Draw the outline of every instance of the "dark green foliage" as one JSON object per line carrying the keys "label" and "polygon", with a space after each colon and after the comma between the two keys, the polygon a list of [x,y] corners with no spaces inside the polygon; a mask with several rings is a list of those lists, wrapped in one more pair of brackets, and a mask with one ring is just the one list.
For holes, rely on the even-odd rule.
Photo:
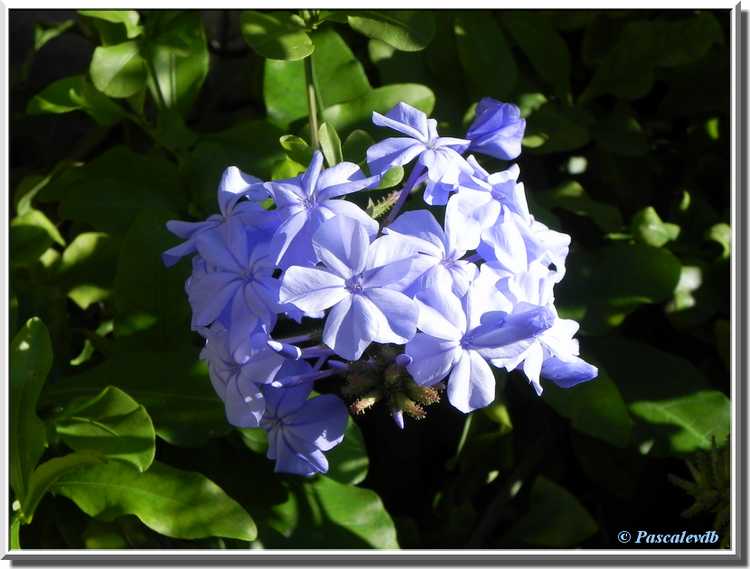
{"label": "dark green foliage", "polygon": [[[610,548],[617,531],[639,527],[699,533],[716,526],[726,546],[729,536],[730,337],[734,321],[730,309],[730,208],[729,17],[727,11],[427,11],[327,10],[218,12],[87,10],[53,17],[36,14],[24,51],[12,41],[10,279],[10,535],[12,547],[42,548]],[[467,418],[443,401],[423,407],[427,417],[398,430],[383,405],[350,419],[344,442],[329,453],[330,473],[307,480],[274,473],[263,431],[232,429],[199,358],[200,338],[190,332],[190,311],[183,288],[190,261],[165,270],[159,253],[179,242],[164,227],[168,219],[202,219],[216,212],[216,189],[222,170],[230,164],[263,179],[294,177],[307,166],[317,137],[328,165],[354,160],[366,169],[365,149],[390,134],[372,125],[371,116],[404,101],[438,118],[441,135],[462,137],[483,95],[517,103],[528,124],[519,163],[531,210],[544,224],[573,235],[565,279],[555,291],[559,315],[580,321],[581,355],[599,367],[599,378],[568,390],[546,383],[538,398],[519,372],[498,372],[496,404]],[[351,196],[375,218],[388,214],[405,171],[394,167],[374,191]],[[309,127],[305,63],[310,56],[318,119],[314,133]],[[84,42],[85,55],[59,66],[51,53]],[[500,170],[508,165],[480,157],[487,169]]]}

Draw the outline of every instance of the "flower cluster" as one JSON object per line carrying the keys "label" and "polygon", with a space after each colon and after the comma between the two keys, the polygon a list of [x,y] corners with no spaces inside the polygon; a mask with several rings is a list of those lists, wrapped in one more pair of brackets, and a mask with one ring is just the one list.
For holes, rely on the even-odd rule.
{"label": "flower cluster", "polygon": [[[310,475],[328,470],[325,452],[343,440],[348,418],[347,406],[339,396],[330,393],[312,396],[316,381],[334,377],[344,397],[360,396],[351,409],[360,412],[380,399],[386,400],[397,424],[403,428],[403,412],[420,418],[422,405],[434,402],[445,383],[450,404],[464,413],[489,405],[496,397],[493,368],[521,369],[538,394],[542,393],[541,377],[565,388],[594,378],[598,370],[578,357],[577,322],[557,317],[552,289],[564,276],[570,236],[549,229],[530,214],[517,164],[494,174],[484,169],[470,151],[508,161],[519,157],[525,124],[515,106],[484,98],[464,139],[438,136],[436,120],[402,102],[385,115],[373,112],[373,123],[402,134],[377,142],[366,151],[368,173],[348,161],[324,169],[322,153],[316,151],[307,170],[295,178],[265,182],[229,166],[217,190],[220,213],[198,223],[170,221],[167,228],[186,241],[162,254],[168,266],[191,254],[193,270],[184,287],[192,309],[192,327],[206,339],[201,358],[207,362],[213,386],[225,404],[228,421],[237,427],[266,429],[269,442],[268,457],[276,461],[276,471]],[[344,196],[376,187],[390,168],[412,164],[411,171],[389,215],[380,223]],[[401,212],[407,199],[424,185],[423,201],[439,208],[442,225],[427,208]]]}

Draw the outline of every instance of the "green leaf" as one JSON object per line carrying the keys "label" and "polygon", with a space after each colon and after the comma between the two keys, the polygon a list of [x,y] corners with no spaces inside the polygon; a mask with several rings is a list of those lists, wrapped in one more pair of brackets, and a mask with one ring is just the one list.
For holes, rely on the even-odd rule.
{"label": "green leaf", "polygon": [[596,522],[573,494],[561,486],[543,476],[538,476],[532,486],[530,499],[531,507],[528,513],[515,522],[511,531],[513,537],[533,546],[564,548],[579,544],[597,533],[598,527]]}
{"label": "green leaf", "polygon": [[51,367],[53,358],[51,341],[47,329],[39,318],[31,318],[15,336],[10,347],[10,416],[9,427],[10,449],[10,480],[16,499],[23,501],[27,493],[29,476],[41,457],[47,444],[45,426],[36,413],[38,399]]}
{"label": "green leaf", "polygon": [[31,475],[29,482],[28,491],[21,505],[21,509],[24,523],[30,524],[38,504],[58,479],[68,473],[73,472],[84,466],[88,466],[104,462],[104,458],[96,453],[84,451],[71,453],[64,456],[51,459],[41,464]]}
{"label": "green leaf", "polygon": [[34,51],[38,51],[49,42],[60,36],[75,25],[75,21],[71,19],[66,20],[49,25],[40,24],[36,24],[34,28]]}
{"label": "green leaf", "polygon": [[552,102],[548,102],[531,114],[527,120],[526,136],[522,143],[536,153],[566,152],[585,146],[590,140],[588,125],[590,118],[587,112],[575,107],[564,107]]}
{"label": "green leaf", "polygon": [[325,544],[330,547],[395,549],[399,548],[393,523],[376,492],[340,483],[326,477],[319,477],[313,481],[301,481],[293,480],[288,483],[289,494],[284,502],[271,508],[267,524],[287,540],[269,538],[262,540],[267,547],[288,547],[291,542],[297,548],[318,548]]}
{"label": "green leaf", "polygon": [[[597,354],[597,359],[617,383],[632,414],[638,421],[638,437],[643,449],[655,455],[675,454],[682,455],[701,449],[710,449],[712,435],[718,441],[723,440],[729,432],[731,411],[729,399],[724,394],[714,390],[699,371],[688,361],[672,354],[661,351],[647,344],[616,338],[597,338],[589,337],[586,344]],[[679,378],[679,381],[669,381],[668,378]]]}
{"label": "green leaf", "polygon": [[484,11],[468,11],[456,13],[454,23],[454,30],[459,57],[468,83],[473,96],[477,98],[488,96],[503,100],[511,94],[515,85],[518,73],[516,64],[503,32],[491,13]]}
{"label": "green leaf", "polygon": [[706,237],[709,241],[719,244],[721,252],[719,258],[725,260],[730,258],[731,252],[731,245],[732,233],[731,226],[726,223],[719,223],[712,225],[706,233]]}
{"label": "green leaf", "polygon": [[587,194],[582,186],[577,181],[569,181],[552,190],[535,194],[535,198],[543,206],[551,209],[558,208],[589,218],[604,232],[615,232],[622,230],[623,222],[619,209],[607,203],[594,200]]}
{"label": "green leaf", "polygon": [[570,82],[571,66],[570,55],[566,42],[542,13],[514,10],[502,12],[502,21],[506,30],[521,48],[542,80],[555,87],[556,94],[562,98],[570,92]]}
{"label": "green leaf", "polygon": [[140,155],[123,146],[116,146],[106,151],[84,166],[67,170],[44,188],[37,197],[41,201],[62,201],[59,212],[62,218],[87,223],[96,230],[114,234],[124,234],[140,212],[145,209],[182,211],[185,206],[185,192],[181,190],[177,168],[175,164],[157,155]]}
{"label": "green leaf", "polygon": [[321,148],[329,168],[342,162],[343,160],[341,141],[335,128],[329,124],[324,122],[320,127],[319,132],[319,136]]}
{"label": "green leaf", "polygon": [[[187,113],[197,97],[209,71],[209,53],[201,13],[193,11],[181,11],[175,15],[157,12],[155,20],[148,22],[148,32],[155,38],[149,42],[146,56],[153,67],[159,87],[168,108],[179,110],[183,115]],[[155,100],[159,101],[153,79],[149,77],[149,88]]]}
{"label": "green leaf", "polygon": [[133,39],[142,34],[143,30],[139,23],[139,13],[134,10],[79,10],[78,13],[83,16],[106,21],[114,24],[118,24],[124,26],[127,39]]}
{"label": "green leaf", "polygon": [[326,455],[329,462],[329,470],[326,476],[342,484],[355,485],[363,481],[367,475],[369,464],[368,455],[360,429],[350,417],[348,422],[343,441]]}
{"label": "green leaf", "polygon": [[344,160],[360,164],[366,162],[366,150],[376,142],[373,138],[367,131],[357,129],[351,132],[343,142],[342,151]]}
{"label": "green leaf", "polygon": [[54,243],[64,246],[65,242],[54,224],[40,211],[32,209],[26,213],[13,219],[10,224],[10,251],[11,263],[15,265],[26,265],[34,262]]}
{"label": "green leaf", "polygon": [[[342,38],[331,28],[324,28],[313,32],[312,37],[315,47],[313,58],[313,75],[320,104],[324,108],[351,100],[364,95],[371,90],[365,71]],[[263,95],[269,117],[276,123],[285,126],[293,121],[307,116],[306,89],[304,66],[303,61],[282,61],[266,60],[264,70]]]}
{"label": "green leaf", "polygon": [[375,189],[377,190],[388,189],[393,187],[399,184],[403,180],[404,174],[404,168],[401,166],[396,166],[387,170],[380,183]]}
{"label": "green leaf", "polygon": [[162,252],[175,244],[175,239],[166,228],[166,222],[174,216],[163,210],[154,209],[141,212],[126,235],[123,241],[114,284],[115,336],[122,337],[138,334],[141,342],[147,343],[154,342],[163,349],[186,342],[189,336],[190,308],[184,293],[184,282],[189,269],[185,263],[169,269],[165,268],[159,256]]}
{"label": "green leaf", "polygon": [[435,34],[435,23],[433,15],[429,12],[421,10],[375,10],[348,12],[348,22],[353,29],[370,38],[381,40],[395,48],[404,51],[418,51],[424,49],[432,40]]}
{"label": "green leaf", "polygon": [[338,132],[347,132],[358,127],[372,129],[371,118],[373,111],[385,113],[398,103],[402,101],[421,110],[427,114],[432,112],[435,102],[435,95],[428,87],[416,84],[398,84],[377,88],[354,100],[326,108],[323,114],[324,120],[334,126]]}
{"label": "green leaf", "polygon": [[660,67],[671,67],[695,62],[708,52],[713,45],[723,42],[723,32],[714,14],[703,12],[690,17],[677,20],[649,20],[629,22],[620,34],[616,44],[599,65],[590,83],[580,97],[580,101],[584,102],[603,94],[610,93],[620,98],[635,99],[644,96],[651,90],[655,77],[655,71]]}
{"label": "green leaf", "polygon": [[287,156],[275,164],[272,170],[271,177],[272,180],[288,179],[295,177],[305,171],[306,167]]}
{"label": "green leaf", "polygon": [[82,535],[84,545],[86,549],[129,549],[129,544],[126,537],[116,523],[101,522],[94,519],[90,519]]}
{"label": "green leaf", "polygon": [[91,304],[106,299],[110,296],[114,282],[117,257],[119,253],[119,242],[105,233],[97,232],[80,233],[63,252],[59,268],[59,273],[62,286],[66,288],[69,297],[85,311]]}
{"label": "green leaf", "polygon": [[211,438],[222,436],[232,429],[226,421],[223,404],[212,388],[205,363],[199,361],[197,351],[185,348],[183,343],[176,351],[156,350],[152,347],[140,348],[124,345],[124,340],[120,340],[114,344],[120,348],[102,363],[72,377],[66,377],[46,389],[43,395],[45,402],[60,405],[79,397],[94,397],[109,385],[116,385],[146,407],[155,427],[157,435],[171,444],[181,446],[200,446]]}
{"label": "green leaf", "polygon": [[313,150],[305,140],[295,135],[283,135],[279,140],[281,146],[287,153],[289,158],[298,163],[304,165],[309,164],[313,155]]}
{"label": "green leaf", "polygon": [[216,211],[216,192],[223,170],[230,164],[235,165],[242,170],[260,178],[269,179],[274,164],[285,156],[277,144],[284,131],[266,120],[242,121],[230,129],[201,136],[192,150],[184,176],[189,180],[190,192],[205,217]]}
{"label": "green leaf", "polygon": [[571,421],[571,426],[578,431],[607,442],[617,447],[625,447],[633,443],[632,430],[633,423],[619,389],[604,370],[600,369],[598,377],[592,380],[567,389],[561,388],[550,382],[544,382],[543,399],[559,414]]}
{"label": "green leaf", "polygon": [[248,11],[242,12],[240,22],[242,35],[247,43],[260,55],[267,58],[277,60],[300,60],[310,55],[315,49],[309,35],[305,32],[303,23],[293,13],[281,11],[269,12]]}
{"label": "green leaf", "polygon": [[602,250],[600,259],[590,293],[597,298],[605,300],[612,306],[625,307],[637,304],[662,302],[671,298],[680,276],[681,265],[678,259],[667,250],[636,244],[619,243]]}
{"label": "green leaf", "polygon": [[106,95],[116,98],[125,98],[134,95],[145,88],[146,82],[146,64],[140,53],[139,44],[133,40],[110,46],[100,46],[95,49],[91,62],[89,71],[95,87]]}
{"label": "green leaf", "polygon": [[78,75],[64,78],[50,84],[39,93],[32,98],[26,108],[26,112],[31,115],[49,113],[57,114],[70,112],[81,108],[77,101],[74,101],[70,93],[80,88],[82,80],[82,76]]}
{"label": "green leaf", "polygon": [[239,432],[243,442],[248,448],[254,452],[265,456],[268,446],[267,434],[265,430],[261,428],[238,428],[238,433]]}
{"label": "green leaf", "polygon": [[88,515],[107,521],[129,514],[135,515],[148,527],[161,534],[180,539],[196,539],[215,536],[251,541],[256,538],[257,532],[254,522],[243,508],[224,493],[220,487],[201,474],[179,470],[159,462],[154,462],[147,472],[140,473],[126,465],[113,462],[73,472],[58,480],[52,491],[72,500]]}
{"label": "green leaf", "polygon": [[635,239],[641,242],[654,247],[662,247],[671,241],[676,240],[680,233],[680,226],[670,223],[664,223],[654,208],[649,206],[641,210],[634,215],[631,221],[631,231]]}
{"label": "green leaf", "polygon": [[93,398],[77,399],[68,404],[54,420],[55,430],[65,444],[76,451],[89,451],[101,453],[109,458],[126,462],[133,465],[140,471],[146,471],[153,461],[155,452],[155,431],[150,418],[144,407],[119,388],[110,386]]}

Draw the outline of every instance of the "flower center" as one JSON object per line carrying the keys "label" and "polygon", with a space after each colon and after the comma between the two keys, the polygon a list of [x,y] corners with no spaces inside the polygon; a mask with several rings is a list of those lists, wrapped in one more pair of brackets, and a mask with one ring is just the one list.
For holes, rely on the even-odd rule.
{"label": "flower center", "polygon": [[307,209],[311,209],[315,207],[316,205],[315,198],[313,197],[307,197],[303,199],[302,203],[303,207]]}
{"label": "flower center", "polygon": [[360,294],[363,292],[362,277],[361,275],[355,275],[346,281],[346,289],[353,294]]}

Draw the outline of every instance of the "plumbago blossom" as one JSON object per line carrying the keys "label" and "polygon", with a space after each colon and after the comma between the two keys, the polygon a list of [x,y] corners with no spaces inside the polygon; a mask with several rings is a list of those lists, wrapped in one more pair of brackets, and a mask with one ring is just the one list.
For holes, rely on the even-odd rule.
{"label": "plumbago blossom", "polygon": [[[520,370],[540,396],[545,380],[567,388],[596,377],[597,369],[579,357],[577,322],[559,317],[554,305],[554,286],[563,279],[571,237],[546,227],[529,212],[518,164],[490,173],[470,151],[509,161],[519,156],[525,124],[516,106],[485,98],[477,106],[475,119],[464,138],[440,137],[435,119],[402,102],[385,114],[373,113],[373,123],[400,134],[373,144],[366,152],[367,171],[347,161],[324,168],[324,156],[316,150],[305,172],[291,179],[263,181],[230,165],[218,185],[219,213],[201,222],[169,221],[166,227],[184,242],[162,253],[165,265],[172,266],[183,257],[192,256],[192,273],[184,285],[192,311],[192,328],[206,340],[200,357],[207,362],[211,383],[224,404],[228,422],[238,427],[264,429],[268,438],[268,457],[276,462],[276,471],[309,476],[329,470],[325,453],[343,441],[349,412],[360,413],[382,400],[400,428],[404,428],[404,414],[420,419],[445,389],[449,403],[464,414],[491,404],[496,397],[495,370]],[[389,214],[382,220],[374,219],[346,196],[376,188],[390,167],[413,165]],[[422,200],[434,208],[402,211],[404,205],[423,185]],[[320,395],[317,386],[333,379]]]}

